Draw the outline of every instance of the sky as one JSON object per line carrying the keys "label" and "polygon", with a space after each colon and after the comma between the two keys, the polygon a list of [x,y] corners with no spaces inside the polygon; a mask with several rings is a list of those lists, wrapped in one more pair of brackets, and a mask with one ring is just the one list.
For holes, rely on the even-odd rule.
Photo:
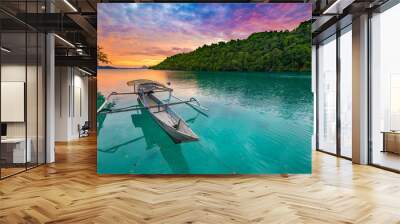
{"label": "sky", "polygon": [[162,61],[167,57],[180,53],[192,51],[203,45],[236,39],[246,39],[251,33],[278,30],[291,30],[297,27],[301,22],[311,19],[311,4],[307,3],[215,3],[127,3],[99,3],[98,8],[98,44],[108,56],[113,66],[122,67],[137,67],[155,65]]}

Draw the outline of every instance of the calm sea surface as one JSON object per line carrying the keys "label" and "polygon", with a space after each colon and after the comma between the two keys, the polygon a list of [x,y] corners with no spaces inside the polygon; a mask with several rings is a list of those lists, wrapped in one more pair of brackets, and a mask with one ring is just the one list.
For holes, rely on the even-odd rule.
{"label": "calm sea surface", "polygon": [[[145,110],[98,115],[98,173],[103,174],[265,174],[288,173],[311,173],[311,138],[313,127],[313,102],[311,90],[311,75],[307,73],[279,73],[193,72],[122,69],[120,70],[98,70],[98,89],[104,96],[114,91],[121,92],[132,91],[125,83],[130,80],[146,78],[159,81],[163,83],[170,82],[175,96],[184,99],[194,97],[200,101],[202,105],[209,108],[206,116],[183,104],[172,107],[189,125],[194,132],[200,137],[200,141],[187,143],[175,144]],[[115,108],[138,104],[136,95],[112,97]],[[166,95],[159,94],[159,98],[166,99]]]}

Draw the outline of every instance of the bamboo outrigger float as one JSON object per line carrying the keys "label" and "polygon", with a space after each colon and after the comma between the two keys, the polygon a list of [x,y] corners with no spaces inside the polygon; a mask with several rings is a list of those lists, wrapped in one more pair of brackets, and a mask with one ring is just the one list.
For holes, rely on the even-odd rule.
{"label": "bamboo outrigger float", "polygon": [[[128,92],[122,93],[112,92],[98,110],[97,113],[113,113],[143,109],[147,109],[152,117],[159,125],[171,138],[176,143],[197,141],[199,138],[190,128],[182,118],[172,110],[171,106],[181,104],[186,104],[190,106],[194,109],[203,114],[208,109],[201,106],[199,102],[195,98],[191,98],[185,101],[173,96],[172,93],[173,89],[155,81],[143,79],[135,80],[127,82],[127,85],[133,87],[133,92]],[[115,109],[111,109],[105,108],[110,97],[114,95],[125,95],[127,94],[134,94],[138,96],[138,99],[141,105],[137,105]],[[157,92],[169,92],[167,103],[163,102],[153,94]],[[171,98],[178,100],[178,102],[170,102]]]}

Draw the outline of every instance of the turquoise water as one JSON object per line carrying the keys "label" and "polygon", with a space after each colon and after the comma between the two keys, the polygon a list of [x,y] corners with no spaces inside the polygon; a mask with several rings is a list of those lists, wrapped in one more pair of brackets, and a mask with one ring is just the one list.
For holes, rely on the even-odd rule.
{"label": "turquoise water", "polygon": [[[185,99],[195,97],[209,110],[206,116],[185,105],[173,106],[174,110],[183,118],[200,138],[198,142],[175,144],[150,116],[146,110],[98,115],[98,173],[103,174],[266,174],[289,173],[311,173],[311,138],[313,127],[313,105],[311,89],[311,75],[307,73],[252,73],[222,72],[188,72],[141,70],[124,70],[98,70],[98,89],[105,95],[113,91],[129,91],[126,81],[142,78],[157,80],[164,83],[170,82],[176,96]],[[131,95],[113,97],[114,108],[137,104],[137,97]],[[158,97],[166,98],[165,94]]]}

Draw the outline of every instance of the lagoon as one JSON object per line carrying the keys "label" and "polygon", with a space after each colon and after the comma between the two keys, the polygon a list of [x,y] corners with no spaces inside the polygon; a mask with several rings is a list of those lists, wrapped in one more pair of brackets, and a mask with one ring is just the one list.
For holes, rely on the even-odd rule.
{"label": "lagoon", "polygon": [[[241,72],[197,72],[138,69],[98,69],[98,91],[106,96],[113,91],[123,92],[132,90],[126,85],[127,81],[146,78],[164,83],[170,82],[176,96],[183,99],[194,97],[200,101],[202,105],[208,108],[207,117],[184,104],[172,107],[180,116],[185,119],[193,131],[200,137],[200,141],[187,143],[175,144],[145,110],[106,114],[99,114],[98,119],[98,168],[98,174],[250,174],[311,173],[311,137],[313,129],[313,99],[311,91],[311,73],[263,73]],[[132,95],[112,97],[115,108],[137,104],[137,97]]]}

